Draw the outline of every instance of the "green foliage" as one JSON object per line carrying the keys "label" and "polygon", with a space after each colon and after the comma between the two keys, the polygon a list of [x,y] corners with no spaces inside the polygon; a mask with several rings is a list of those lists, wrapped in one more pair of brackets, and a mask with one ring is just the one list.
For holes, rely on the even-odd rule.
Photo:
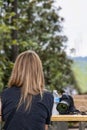
{"label": "green foliage", "polygon": [[68,85],[74,85],[74,81],[73,74],[71,68],[72,61],[66,57],[64,42],[68,41],[67,40],[67,37],[62,34],[62,22],[65,20],[60,16],[59,15],[59,11],[62,9],[59,7],[55,7],[54,5],[54,1],[52,0],[34,0],[28,1],[30,0],[23,1],[25,0],[19,0],[18,3],[15,3],[15,7],[13,3],[18,1],[9,0],[11,1],[6,1],[2,2],[5,4],[0,4],[1,8],[1,12],[0,19],[1,17],[0,24],[0,33],[2,37],[0,39],[0,53],[3,49],[3,52],[4,62],[1,57],[1,60],[5,66],[5,69],[1,68],[1,75],[2,73],[1,79],[1,83],[2,81],[4,85],[6,85],[12,69],[13,64],[12,61],[14,61],[13,58],[14,56],[16,59],[17,54],[25,50],[32,49],[30,50],[35,50],[39,55],[43,63],[44,74],[45,76],[46,82],[46,86],[48,89],[52,89],[57,88],[55,89],[59,90]]}

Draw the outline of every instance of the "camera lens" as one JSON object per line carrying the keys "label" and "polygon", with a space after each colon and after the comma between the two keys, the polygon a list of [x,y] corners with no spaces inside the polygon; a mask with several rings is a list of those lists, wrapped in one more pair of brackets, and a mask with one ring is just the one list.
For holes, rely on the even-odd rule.
{"label": "camera lens", "polygon": [[59,103],[58,104],[56,108],[60,114],[66,114],[67,113],[69,108],[69,104],[67,102],[63,101],[62,101]]}

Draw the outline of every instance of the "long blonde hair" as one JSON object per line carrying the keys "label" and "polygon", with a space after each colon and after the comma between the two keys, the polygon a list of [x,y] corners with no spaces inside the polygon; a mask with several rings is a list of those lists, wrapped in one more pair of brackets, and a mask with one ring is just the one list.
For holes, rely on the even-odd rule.
{"label": "long blonde hair", "polygon": [[38,55],[33,51],[29,50],[30,51],[21,52],[23,53],[19,54],[14,64],[14,65],[11,76],[9,80],[8,85],[10,87],[14,86],[14,85],[18,87],[21,87],[21,95],[19,103],[19,107],[23,102],[25,102],[27,98],[27,102],[26,109],[30,106],[32,99],[32,95],[42,94],[40,95],[42,95],[44,88],[44,76],[43,72],[42,63]]}

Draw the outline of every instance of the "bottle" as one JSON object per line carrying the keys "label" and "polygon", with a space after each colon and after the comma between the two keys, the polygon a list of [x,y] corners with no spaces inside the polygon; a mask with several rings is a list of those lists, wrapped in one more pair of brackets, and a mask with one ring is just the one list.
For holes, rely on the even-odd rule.
{"label": "bottle", "polygon": [[53,90],[54,102],[53,106],[52,115],[58,115],[59,113],[56,108],[56,107],[58,103],[60,98],[59,97],[59,93],[58,95],[57,90]]}

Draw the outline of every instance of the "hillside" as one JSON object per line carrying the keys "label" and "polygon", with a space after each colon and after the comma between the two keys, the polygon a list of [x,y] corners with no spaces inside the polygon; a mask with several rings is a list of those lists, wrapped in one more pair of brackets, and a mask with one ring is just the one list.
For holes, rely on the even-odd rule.
{"label": "hillside", "polygon": [[74,73],[76,80],[80,89],[82,93],[87,93],[87,57],[73,57],[75,58],[70,58],[74,61],[72,65],[72,69]]}

